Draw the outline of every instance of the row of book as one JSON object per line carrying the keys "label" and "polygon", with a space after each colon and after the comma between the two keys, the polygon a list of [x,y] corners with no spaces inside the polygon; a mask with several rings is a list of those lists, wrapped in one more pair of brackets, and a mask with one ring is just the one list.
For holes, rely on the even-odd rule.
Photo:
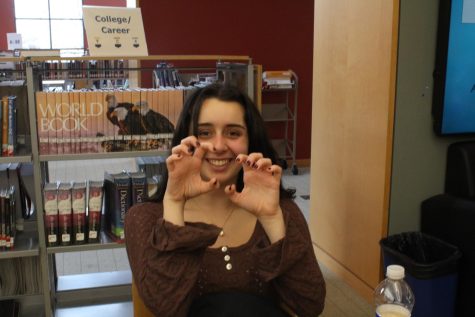
{"label": "row of book", "polygon": [[[14,196],[12,199],[15,205],[15,212],[11,215],[16,219],[16,223],[14,227],[17,231],[23,231],[23,220],[30,218],[34,214],[35,208],[32,197],[31,197],[26,184],[28,179],[31,178],[33,173],[32,168],[32,164],[26,163],[11,162],[9,163],[0,163],[0,188],[5,190],[13,188],[14,190]],[[32,188],[29,188],[31,193]]]}
{"label": "row of book", "polygon": [[183,84],[179,71],[175,68],[174,68],[172,64],[166,63],[159,63],[153,71],[154,87],[171,87],[176,88],[184,85]]}
{"label": "row of book", "polygon": [[158,176],[147,178],[144,172],[123,172],[115,174],[105,173],[103,181],[69,182],[60,182],[46,183],[43,188],[44,200],[44,213],[47,244],[51,246],[91,243],[97,243],[101,241],[101,235],[102,231],[115,241],[121,242],[124,238],[124,220],[127,210],[133,205],[154,197],[157,193],[159,181]]}
{"label": "row of book", "polygon": [[16,232],[16,207],[15,192],[15,188],[16,187],[12,186],[8,188],[0,188],[0,250],[5,250],[3,249],[9,250],[14,247],[14,243]]}
{"label": "row of book", "polygon": [[134,150],[168,150],[175,126],[184,101],[184,89],[137,89],[119,90],[76,90],[64,92],[36,92],[36,112],[38,125],[39,147],[40,154],[64,154],[108,152]]}
{"label": "row of book", "polygon": [[1,156],[12,156],[16,153],[17,147],[17,113],[16,96],[10,95],[12,96],[4,96],[1,98],[0,109],[0,128],[1,152]]}
{"label": "row of book", "polygon": [[124,228],[124,223],[125,215],[130,207],[135,204],[143,202],[154,198],[158,192],[159,186],[161,186],[161,175],[155,175],[151,177],[147,177],[145,173],[141,171],[137,172],[123,172],[117,173],[105,173],[104,178],[105,202],[105,225],[104,227],[107,233],[116,241],[121,242],[125,239]]}
{"label": "row of book", "polygon": [[44,212],[46,233],[46,237],[48,246],[65,245],[99,242],[100,229],[103,200],[103,181],[88,181],[86,182],[62,182],[46,183],[43,188],[44,202]]}
{"label": "row of book", "polygon": [[263,89],[289,89],[294,88],[294,82],[293,73],[290,71],[264,71],[262,74],[262,81]]}
{"label": "row of book", "polygon": [[[127,68],[128,68],[128,60],[53,60],[38,63],[38,69],[42,70],[42,79],[44,80],[94,78],[126,78],[129,76]],[[15,79],[25,79],[26,67],[26,63],[15,63]]]}
{"label": "row of book", "polygon": [[[24,295],[35,295],[41,293],[41,266],[39,263],[39,257],[21,257],[17,258],[1,259],[0,272],[0,279],[1,283],[0,292],[0,297]],[[6,315],[1,314],[2,317]]]}

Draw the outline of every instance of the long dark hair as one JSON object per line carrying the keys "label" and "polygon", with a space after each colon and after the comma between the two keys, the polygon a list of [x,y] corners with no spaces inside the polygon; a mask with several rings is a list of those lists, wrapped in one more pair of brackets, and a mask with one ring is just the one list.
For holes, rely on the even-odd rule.
{"label": "long dark hair", "polygon": [[[219,83],[215,83],[202,88],[199,88],[190,95],[186,100],[174,132],[172,143],[172,147],[180,144],[181,140],[189,136],[190,132],[197,137],[198,129],[198,120],[201,108],[205,100],[212,98],[227,102],[237,102],[244,108],[244,119],[247,130],[249,141],[248,153],[257,152],[262,153],[264,157],[271,159],[273,164],[278,164],[278,156],[267,135],[262,117],[256,106],[250,98],[236,87]],[[165,173],[158,197],[158,201],[162,201],[166,188],[168,178],[168,174]],[[238,191],[241,191],[244,185],[243,180],[243,173],[242,168],[238,175],[236,186]],[[284,189],[281,183],[281,197],[293,198],[295,191]]]}

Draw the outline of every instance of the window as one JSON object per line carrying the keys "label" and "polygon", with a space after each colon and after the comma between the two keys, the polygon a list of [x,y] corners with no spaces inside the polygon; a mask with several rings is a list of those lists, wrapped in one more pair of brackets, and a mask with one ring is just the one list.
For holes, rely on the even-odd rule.
{"label": "window", "polygon": [[15,12],[16,32],[22,35],[23,48],[38,49],[84,49],[84,36],[82,16],[82,0],[15,0]]}

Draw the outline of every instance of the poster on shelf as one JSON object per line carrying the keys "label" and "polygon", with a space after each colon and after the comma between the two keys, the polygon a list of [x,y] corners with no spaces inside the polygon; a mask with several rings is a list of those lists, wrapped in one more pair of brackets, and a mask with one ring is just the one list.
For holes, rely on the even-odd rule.
{"label": "poster on shelf", "polygon": [[83,6],[83,16],[87,39],[89,52],[89,56],[148,56],[148,51],[140,8],[105,7],[93,6]]}

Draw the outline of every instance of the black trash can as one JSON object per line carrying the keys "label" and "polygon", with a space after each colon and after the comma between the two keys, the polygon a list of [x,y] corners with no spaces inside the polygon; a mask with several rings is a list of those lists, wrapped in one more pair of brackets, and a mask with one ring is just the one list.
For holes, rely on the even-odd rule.
{"label": "black trash can", "polygon": [[455,301],[457,288],[458,272],[457,268],[461,253],[458,248],[450,244],[432,236],[418,232],[405,232],[384,238],[379,242],[383,252],[384,267],[393,264],[402,265],[406,271],[406,275],[405,279],[412,289],[415,297],[415,304],[411,317],[417,317],[435,316],[442,317],[453,317],[455,314]]}

